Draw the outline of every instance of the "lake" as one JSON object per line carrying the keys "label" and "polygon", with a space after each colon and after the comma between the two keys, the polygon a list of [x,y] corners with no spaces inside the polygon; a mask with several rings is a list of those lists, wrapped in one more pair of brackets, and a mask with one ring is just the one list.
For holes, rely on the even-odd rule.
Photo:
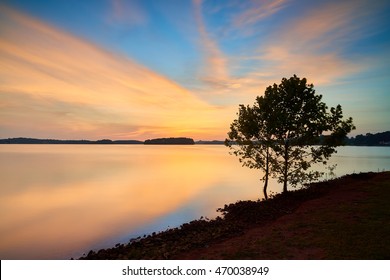
{"label": "lake", "polygon": [[[262,198],[262,183],[258,180],[261,176],[260,171],[241,167],[237,157],[229,155],[229,148],[219,145],[162,146],[144,145],[0,145],[0,259],[61,259],[78,258],[89,251],[113,246],[117,243],[124,243],[135,237],[176,226],[202,216],[212,218],[217,216],[216,209],[227,203],[250,199],[254,200]],[[361,172],[390,170],[390,147],[340,147],[329,164],[338,164],[335,172],[337,176]],[[268,191],[280,192],[283,187],[272,180]]]}

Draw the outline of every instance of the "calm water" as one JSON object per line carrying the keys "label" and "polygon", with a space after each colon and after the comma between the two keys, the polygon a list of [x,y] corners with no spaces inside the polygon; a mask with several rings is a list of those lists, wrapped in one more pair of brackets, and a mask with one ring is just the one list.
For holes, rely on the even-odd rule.
{"label": "calm water", "polygon": [[[0,259],[67,259],[73,257],[77,258],[91,249],[110,247],[119,242],[126,242],[131,238],[176,226],[201,216],[213,217],[217,215],[216,209],[227,203],[243,200],[261,198],[261,187],[259,171],[241,167],[236,157],[229,155],[227,147],[207,145],[177,146],[109,145],[0,145]],[[339,164],[335,172],[337,176],[355,172],[390,170],[390,148],[372,147],[341,147],[331,162]],[[282,187],[271,181],[270,191],[279,192]]]}

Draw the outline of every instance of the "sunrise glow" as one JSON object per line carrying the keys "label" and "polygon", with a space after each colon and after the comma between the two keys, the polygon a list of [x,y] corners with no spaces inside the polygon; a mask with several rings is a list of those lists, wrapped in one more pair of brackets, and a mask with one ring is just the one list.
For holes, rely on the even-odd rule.
{"label": "sunrise glow", "polygon": [[331,107],[341,103],[347,116],[352,116],[357,127],[355,134],[388,130],[390,125],[389,64],[390,26],[388,16],[389,4],[381,1],[325,1],[312,3],[308,1],[123,1],[77,1],[70,7],[60,1],[56,10],[54,4],[19,0],[5,2],[0,8],[0,138],[25,137],[71,139],[132,139],[143,140],[155,137],[174,137],[185,136],[200,140],[224,139],[239,104],[252,104],[257,95],[261,95],[266,87],[294,74],[308,79]]}

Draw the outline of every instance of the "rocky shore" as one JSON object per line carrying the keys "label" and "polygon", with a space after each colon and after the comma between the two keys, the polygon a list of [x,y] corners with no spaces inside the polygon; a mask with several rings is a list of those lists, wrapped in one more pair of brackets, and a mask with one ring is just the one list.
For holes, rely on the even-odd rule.
{"label": "rocky shore", "polygon": [[[91,251],[79,259],[231,259],[305,259],[356,258],[352,255],[348,257],[328,255],[326,245],[333,242],[327,241],[329,231],[339,231],[326,225],[334,223],[338,227],[355,220],[367,222],[365,218],[366,213],[363,202],[371,202],[368,198],[372,196],[384,199],[390,195],[390,171],[380,173],[369,173],[353,174],[325,182],[315,183],[303,189],[292,191],[284,195],[278,194],[266,201],[239,201],[220,208],[221,217],[211,220],[203,218],[186,223],[177,228],[171,229],[144,237],[131,240],[126,244],[118,244],[113,248]],[[363,257],[364,258],[385,258],[381,252],[390,252],[388,243],[380,245],[382,249],[371,249],[375,252],[379,250],[378,255]],[[374,216],[379,220],[389,217],[389,208],[386,201],[384,208],[378,209],[383,214]],[[378,227],[376,233],[379,236],[390,234],[390,226]],[[338,214],[336,207],[343,205],[347,208],[344,212]],[[316,209],[324,209],[318,213],[319,217],[315,216]],[[356,203],[362,203],[358,208],[354,209]],[[298,243],[296,248],[290,248],[292,244]],[[323,231],[318,232],[318,227],[323,227]],[[303,241],[301,234],[308,236]],[[355,229],[348,229],[353,232],[347,234],[352,235]],[[287,243],[286,238],[290,238],[291,242]],[[335,240],[340,243],[346,240]],[[359,217],[358,210],[362,210]],[[302,209],[306,209],[302,215]],[[367,227],[373,227],[367,223]],[[276,245],[278,249],[271,247]],[[384,194],[378,193],[383,190]]]}

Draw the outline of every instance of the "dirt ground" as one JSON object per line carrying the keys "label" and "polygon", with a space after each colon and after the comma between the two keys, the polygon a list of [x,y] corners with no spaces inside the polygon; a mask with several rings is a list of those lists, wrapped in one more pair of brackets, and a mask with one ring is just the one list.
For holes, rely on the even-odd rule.
{"label": "dirt ground", "polygon": [[[371,198],[382,198],[377,188],[373,188],[369,186],[374,185],[385,182],[385,187],[390,188],[390,172],[386,173],[373,174],[368,178],[357,178],[352,177],[335,184],[332,191],[319,198],[307,201],[298,207],[293,213],[285,215],[265,225],[254,227],[237,236],[177,255],[174,259],[325,259],[329,258],[326,251],[328,240],[321,238],[321,231],[329,235],[333,230],[334,238],[343,246],[346,236],[354,235],[354,226],[359,226],[369,219],[365,210]],[[352,231],[343,236],[344,229]],[[387,211],[384,215],[390,215]]]}

